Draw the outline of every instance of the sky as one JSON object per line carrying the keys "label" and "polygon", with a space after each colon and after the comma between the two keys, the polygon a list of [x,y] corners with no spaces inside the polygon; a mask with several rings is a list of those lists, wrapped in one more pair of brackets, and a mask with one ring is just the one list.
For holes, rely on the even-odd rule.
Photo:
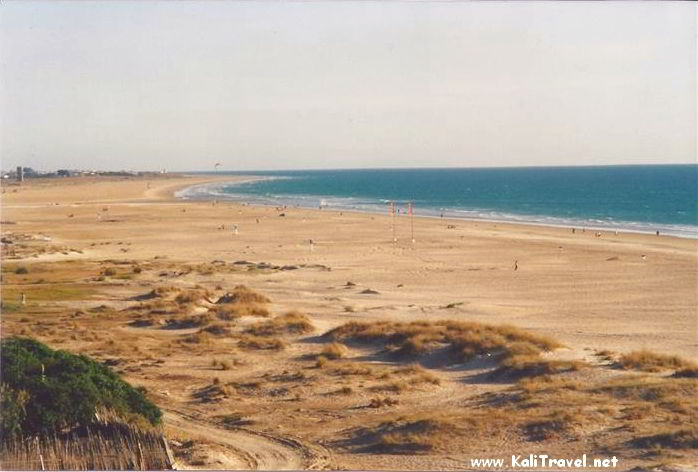
{"label": "sky", "polygon": [[696,163],[696,4],[692,2],[588,2],[255,1],[3,1],[0,5],[0,152],[2,169],[23,165],[46,171],[64,168],[107,170],[212,170],[217,161],[223,170],[398,167],[450,167]]}

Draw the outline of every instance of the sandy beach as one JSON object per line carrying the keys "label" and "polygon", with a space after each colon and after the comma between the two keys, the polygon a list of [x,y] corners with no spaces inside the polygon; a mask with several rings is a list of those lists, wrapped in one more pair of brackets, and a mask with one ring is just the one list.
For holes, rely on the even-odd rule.
{"label": "sandy beach", "polygon": [[[322,334],[351,321],[464,321],[498,325],[506,324],[557,341],[561,346],[545,356],[590,365],[569,375],[587,384],[626,373],[612,368],[613,358],[641,349],[694,361],[698,356],[698,241],[665,236],[587,231],[551,227],[415,217],[413,244],[408,216],[398,216],[395,225],[396,243],[392,239],[392,218],[387,215],[290,208],[280,209],[227,202],[183,201],[173,197],[176,190],[216,179],[210,176],[155,178],[79,178],[44,180],[2,187],[2,233],[14,243],[3,246],[5,267],[27,266],[28,274],[21,276],[4,271],[3,302],[15,302],[18,292],[27,292],[28,306],[2,315],[2,335],[31,334],[49,345],[111,359],[130,382],[147,387],[158,405],[166,411],[166,429],[175,439],[180,460],[191,467],[238,468],[292,468],[459,469],[472,457],[493,457],[547,450],[563,456],[604,450],[622,456],[622,469],[656,463],[626,445],[634,434],[644,434],[666,418],[648,418],[645,426],[613,433],[613,421],[591,425],[586,419],[574,430],[575,442],[565,435],[527,442],[524,435],[488,436],[455,446],[449,443],[418,454],[392,453],[361,446],[356,432],[389,413],[397,416],[420,409],[455,411],[483,395],[507,394],[513,382],[477,381],[478,370],[426,365],[439,382],[411,387],[399,395],[399,404],[382,409],[362,407],[379,392],[374,376],[338,379],[316,367],[310,355],[322,349]],[[245,350],[226,340],[180,348],[174,338],[195,334],[197,328],[136,327],[128,310],[135,297],[161,285],[211,291],[208,302],[191,307],[191,314],[203,313],[213,298],[241,284],[270,298],[269,311],[276,316],[293,310],[306,314],[314,327],[313,336],[289,336],[284,350]],[[396,366],[367,347],[350,344],[344,360],[374,363],[378,369]],[[35,291],[43,284],[56,281],[81,287],[80,295],[55,298]],[[234,392],[207,402],[199,400],[215,376]],[[120,273],[136,265],[143,270],[116,278],[96,279],[108,266]],[[684,452],[670,460],[678,464],[694,464],[695,456]],[[257,317],[242,317],[233,324],[237,330],[253,324]],[[232,369],[212,368],[212,360],[229,359]],[[622,417],[622,408],[613,406],[607,415]],[[224,415],[246,419],[231,426]],[[104,305],[104,313],[89,311]],[[346,386],[346,394],[332,393]]]}

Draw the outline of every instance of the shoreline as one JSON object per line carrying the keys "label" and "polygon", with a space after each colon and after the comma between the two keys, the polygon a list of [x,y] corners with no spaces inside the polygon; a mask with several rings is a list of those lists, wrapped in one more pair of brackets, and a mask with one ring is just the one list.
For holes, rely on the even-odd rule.
{"label": "shoreline", "polygon": [[[414,214],[415,219],[425,219],[441,221],[509,225],[517,226],[523,229],[540,228],[563,229],[571,232],[573,229],[582,233],[586,231],[617,236],[624,235],[636,235],[675,238],[685,240],[698,241],[698,227],[695,234],[679,234],[667,231],[663,225],[669,225],[660,223],[656,224],[663,229],[658,236],[654,230],[635,229],[620,225],[616,227],[593,226],[593,223],[584,226],[584,221],[580,220],[578,225],[537,221],[533,220],[521,220],[501,219],[482,217],[454,216],[452,212],[441,216],[434,214]],[[317,206],[290,204],[280,202],[276,204],[256,201],[250,202],[245,200],[246,195],[254,199],[254,195],[240,194],[223,194],[219,196],[202,194],[191,196],[178,196],[177,193],[200,187],[204,188],[217,183],[221,185],[232,184],[236,185],[264,180],[271,180],[279,177],[257,176],[231,176],[227,177],[245,177],[245,180],[237,181],[233,180],[228,181],[222,176],[212,181],[183,186],[172,191],[170,197],[175,201],[213,201],[224,202],[241,205],[257,206],[265,208],[273,208],[281,206],[309,211],[332,212],[343,212],[364,215],[378,215],[390,217],[389,210],[381,211],[377,205],[374,211],[369,208],[334,207],[324,206],[321,210]],[[403,219],[409,216],[405,214],[399,214],[396,218]],[[651,223],[638,222],[641,224],[651,225]],[[624,222],[630,225],[637,222]],[[195,178],[200,176],[189,175]]]}

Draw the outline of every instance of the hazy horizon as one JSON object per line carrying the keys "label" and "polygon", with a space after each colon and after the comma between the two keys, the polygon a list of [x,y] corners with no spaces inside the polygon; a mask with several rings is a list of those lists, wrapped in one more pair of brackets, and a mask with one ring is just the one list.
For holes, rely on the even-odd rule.
{"label": "hazy horizon", "polygon": [[18,164],[46,171],[58,169],[208,171],[219,161],[222,171],[304,170],[380,168],[455,168],[683,164],[696,164],[696,4],[688,2],[519,2],[306,2],[8,1],[0,5],[0,104],[2,169],[9,170]]}

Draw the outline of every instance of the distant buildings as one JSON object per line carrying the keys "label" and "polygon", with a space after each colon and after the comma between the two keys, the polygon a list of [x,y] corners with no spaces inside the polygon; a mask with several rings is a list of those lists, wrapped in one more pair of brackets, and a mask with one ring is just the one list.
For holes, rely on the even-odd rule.
{"label": "distant buildings", "polygon": [[158,172],[113,171],[76,170],[66,169],[59,169],[54,172],[41,172],[29,167],[17,166],[15,170],[5,171],[0,172],[3,180],[15,180],[18,182],[22,182],[27,179],[32,178],[58,178],[88,176],[109,176],[124,177],[147,176],[153,176],[166,173],[165,169]]}

